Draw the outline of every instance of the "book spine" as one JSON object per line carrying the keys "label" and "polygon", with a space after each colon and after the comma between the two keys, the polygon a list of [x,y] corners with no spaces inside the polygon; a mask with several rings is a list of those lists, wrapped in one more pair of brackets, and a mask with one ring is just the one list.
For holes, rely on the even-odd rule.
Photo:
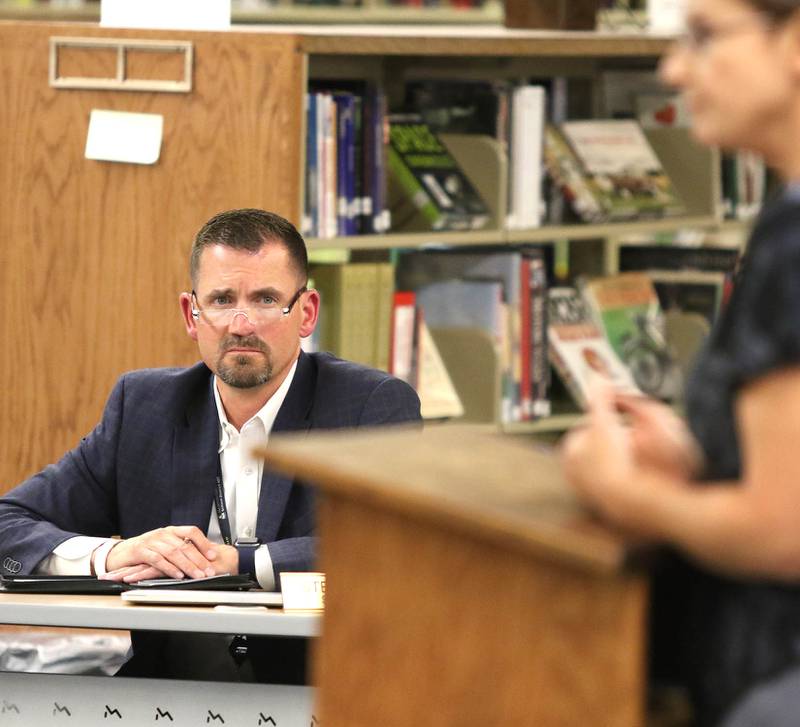
{"label": "book spine", "polygon": [[683,247],[672,245],[622,245],[619,249],[619,272],[654,269],[672,270],[689,269],[730,273],[735,269],[739,256],[739,250],[731,248],[694,247]]}
{"label": "book spine", "polygon": [[378,285],[376,265],[371,263],[351,263],[344,266],[344,270],[342,310],[342,339],[343,343],[341,357],[371,367],[375,367],[374,352],[376,329],[377,329]]}
{"label": "book spine", "polygon": [[361,133],[362,155],[361,175],[362,181],[362,196],[361,215],[359,230],[360,234],[368,234],[377,232],[374,225],[374,194],[376,163],[375,92],[373,88],[368,87],[362,102],[362,129]]}
{"label": "book spine", "polygon": [[534,228],[541,225],[542,194],[542,152],[545,106],[545,89],[540,86],[523,86],[514,90],[512,101],[512,131],[511,135],[512,151],[510,159],[511,167],[511,198],[510,226],[520,229]]}
{"label": "book spine", "polygon": [[413,376],[414,349],[416,320],[416,300],[415,293],[410,291],[396,291],[393,297],[393,303],[391,329],[390,373],[413,386],[415,382]]}
{"label": "book spine", "polygon": [[331,95],[325,94],[327,111],[325,129],[324,142],[326,158],[325,193],[325,238],[334,238],[337,233],[337,191],[338,187],[337,178],[337,108]]}
{"label": "book spine", "polygon": [[520,263],[520,295],[519,299],[520,315],[519,347],[520,351],[520,400],[521,420],[526,421],[532,418],[531,335],[531,297],[530,274],[530,260],[525,256]]}
{"label": "book spine", "polygon": [[319,319],[317,326],[319,351],[328,351],[341,356],[342,340],[342,302],[344,277],[342,265],[318,265],[313,267],[311,271],[315,288],[319,292],[321,301]]}
{"label": "book spine", "polygon": [[357,231],[357,215],[360,208],[360,201],[356,196],[358,169],[356,162],[356,97],[350,94],[347,101],[348,115],[345,132],[346,140],[345,150],[346,154],[346,160],[344,165],[346,177],[345,189],[346,205],[346,223],[345,227],[347,235],[355,235]]}
{"label": "book spine", "polygon": [[544,162],[552,183],[558,187],[575,212],[583,221],[593,223],[604,220],[607,215],[599,199],[586,179],[580,162],[559,130],[554,125],[548,124],[544,132]]}
{"label": "book spine", "polygon": [[376,333],[374,338],[375,348],[374,357],[375,367],[388,372],[390,366],[391,330],[392,309],[394,297],[394,279],[395,271],[393,263],[380,263],[376,265],[377,283]]}
{"label": "book spine", "polygon": [[306,105],[306,160],[304,206],[303,231],[305,235],[316,237],[318,233],[316,216],[317,192],[317,168],[316,145],[316,93],[307,93],[305,97]]}
{"label": "book spine", "polygon": [[387,157],[389,145],[389,135],[387,105],[386,95],[378,89],[374,96],[374,164],[372,196],[373,204],[373,232],[382,233],[388,231],[391,225],[390,213],[387,207]]}
{"label": "book spine", "polygon": [[350,223],[350,234],[356,235],[362,232],[362,227],[364,203],[364,177],[363,173],[364,167],[363,159],[364,153],[364,128],[363,124],[364,102],[363,96],[354,95],[353,100],[353,161],[352,184],[352,203]]}
{"label": "book spine", "polygon": [[531,419],[538,419],[550,415],[550,374],[547,332],[548,323],[547,314],[547,283],[545,261],[541,251],[530,252],[529,263],[529,279],[528,283],[530,308],[530,373],[532,406],[531,411]]}
{"label": "book spine", "polygon": [[325,93],[316,93],[316,115],[317,123],[316,133],[317,183],[316,187],[317,193],[317,235],[321,238],[328,238],[327,215],[327,206],[328,196],[326,188],[328,177],[329,156],[327,152],[326,141],[327,128],[329,121],[328,98]]}
{"label": "book spine", "polygon": [[348,94],[337,94],[333,96],[336,112],[336,234],[343,237],[348,235],[348,167],[350,126],[352,121]]}

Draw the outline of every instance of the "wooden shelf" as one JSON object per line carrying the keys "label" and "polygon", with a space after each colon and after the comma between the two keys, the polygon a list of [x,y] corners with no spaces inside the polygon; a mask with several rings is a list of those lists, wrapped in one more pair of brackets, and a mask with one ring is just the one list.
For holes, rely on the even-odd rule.
{"label": "wooden shelf", "polygon": [[48,3],[38,3],[27,6],[21,6],[16,3],[5,0],[0,0],[0,19],[13,20],[31,20],[54,21],[60,20],[75,21],[99,21],[99,3],[84,3],[79,6],[53,6]]}
{"label": "wooden shelf", "polygon": [[490,24],[503,25],[503,11],[501,2],[488,2],[484,8],[466,9],[432,7],[427,9],[389,6],[356,8],[321,6],[277,6],[261,9],[238,9],[234,3],[232,14],[234,22],[245,23],[267,23],[360,24],[432,24],[461,25]]}
{"label": "wooden shelf", "polygon": [[327,238],[305,238],[309,250],[320,249],[334,249],[338,248],[355,249],[416,248],[429,246],[468,245],[499,245],[506,244],[504,231],[498,230],[486,230],[482,231],[394,233]]}
{"label": "wooden shelf", "polygon": [[[484,10],[382,8],[347,9],[279,6],[261,11],[233,9],[233,23],[243,23],[234,30],[298,35],[299,50],[304,53],[354,56],[373,55],[405,55],[491,57],[610,58],[658,58],[674,40],[670,36],[635,33],[529,30],[508,29],[500,25],[502,15],[498,4],[490,2]],[[52,6],[45,3],[23,6],[4,0],[0,0],[0,19],[54,21],[99,21],[99,3],[76,6]]]}
{"label": "wooden shelf", "polygon": [[671,37],[661,35],[523,30],[517,30],[491,26],[457,28],[433,25],[384,27],[372,26],[337,26],[334,33],[330,26],[281,28],[298,32],[301,49],[310,54],[380,55],[384,56],[409,55],[478,57],[483,56],[520,57],[547,57],[556,58],[589,56],[596,59],[633,57],[654,59],[663,54],[673,41]]}
{"label": "wooden shelf", "polygon": [[506,232],[506,243],[533,242],[545,242],[562,239],[575,240],[582,240],[604,238],[678,230],[688,228],[716,228],[720,222],[715,216],[699,216],[636,220],[628,222],[592,224],[580,224],[557,226],[545,226],[529,230],[515,230]]}
{"label": "wooden shelf", "polygon": [[329,238],[310,238],[306,240],[309,249],[360,249],[419,248],[429,246],[448,246],[501,245],[551,242],[564,239],[573,240],[582,240],[621,237],[630,235],[679,230],[689,228],[717,229],[721,223],[715,216],[699,216],[641,220],[622,223],[584,224],[549,226],[524,230],[496,230],[457,232],[397,233]]}
{"label": "wooden shelf", "polygon": [[[232,2],[232,21],[236,23],[257,24],[305,24],[310,23],[323,25],[338,24],[423,24],[472,25],[482,24],[503,25],[503,4],[497,0],[489,0],[483,8],[461,9],[444,7],[422,8],[413,8],[377,5],[359,8],[348,7],[279,5],[260,8],[241,7],[239,3]],[[86,2],[73,6],[39,2],[24,6],[8,0],[0,0],[0,18],[23,20],[27,19],[38,20],[97,21],[100,15],[99,3]]]}
{"label": "wooden shelf", "polygon": [[535,421],[523,422],[505,423],[498,425],[501,432],[508,434],[536,434],[559,433],[564,432],[576,425],[585,415],[578,413],[572,414],[559,414],[543,418]]}

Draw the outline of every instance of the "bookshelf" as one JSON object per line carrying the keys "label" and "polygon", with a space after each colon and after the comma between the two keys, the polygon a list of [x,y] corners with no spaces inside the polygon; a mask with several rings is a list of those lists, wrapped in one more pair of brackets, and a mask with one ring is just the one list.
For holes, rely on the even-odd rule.
{"label": "bookshelf", "polygon": [[[440,30],[432,30],[422,38],[417,30],[403,28],[376,35],[363,28],[349,38],[334,38],[314,31],[302,41],[309,54],[309,79],[366,78],[386,87],[390,99],[408,79],[449,79],[512,80],[561,74],[593,84],[603,71],[652,69],[670,41],[667,37],[595,33],[469,29],[460,38],[448,37]],[[483,230],[466,232],[392,231],[387,234],[308,239],[311,249],[337,249],[357,252],[451,246],[462,249],[567,242],[570,249],[581,254],[596,242],[638,235],[675,233],[688,228],[715,231],[733,225],[721,221],[720,202],[719,153],[696,145],[684,129],[660,129],[647,132],[648,138],[685,203],[685,212],[681,216],[596,224],[559,224],[519,230],[505,228],[503,211],[507,205],[507,161],[504,150],[496,150],[497,158],[483,151],[491,146],[489,137],[472,137],[472,145],[453,146],[444,135],[442,140],[487,201],[493,221]],[[500,352],[492,359],[487,342],[473,332],[473,340],[434,330],[434,337],[462,398],[469,421],[497,421],[502,418],[497,402],[500,395]],[[552,437],[570,427],[580,416],[563,410],[558,402],[553,416],[529,422],[499,424],[506,433]],[[600,245],[602,261],[593,272],[611,272],[604,249]],[[464,360],[481,359],[482,366],[464,373]],[[341,49],[352,45],[354,36],[360,39],[354,57]],[[480,163],[470,157],[480,154]]]}
{"label": "bookshelf", "polygon": [[[590,79],[607,68],[652,68],[669,43],[669,37],[598,33],[510,30],[500,27],[413,25],[382,27],[371,25],[298,25],[236,26],[230,32],[139,31],[98,28],[95,24],[0,20],[0,89],[5,100],[0,116],[0,194],[4,200],[0,231],[5,242],[0,312],[7,336],[24,343],[4,349],[0,370],[15,383],[0,390],[0,408],[15,413],[13,422],[0,423],[0,481],[6,489],[68,450],[98,420],[106,397],[118,375],[136,367],[191,364],[197,356],[182,329],[176,306],[177,294],[186,288],[186,263],[190,242],[200,224],[221,209],[251,205],[271,209],[299,223],[303,205],[304,125],[303,100],[310,78],[366,78],[384,83],[390,92],[421,70],[430,75],[512,79],[560,74]],[[194,48],[193,90],[188,94],[54,89],[47,84],[50,37],[191,41]],[[713,152],[691,152],[694,204],[685,217],[604,225],[569,225],[510,231],[498,224],[487,230],[464,233],[401,233],[308,241],[312,250],[335,248],[366,252],[433,245],[502,245],[570,239],[575,244],[632,233],[720,225]],[[161,160],[152,167],[86,161],[83,155],[89,111],[94,108],[163,114],[165,123]],[[136,58],[142,76],[161,78],[171,72],[154,53]],[[88,50],[77,50],[69,60],[72,69],[97,74],[98,62]],[[563,429],[566,420],[556,419],[510,427],[515,433]]]}

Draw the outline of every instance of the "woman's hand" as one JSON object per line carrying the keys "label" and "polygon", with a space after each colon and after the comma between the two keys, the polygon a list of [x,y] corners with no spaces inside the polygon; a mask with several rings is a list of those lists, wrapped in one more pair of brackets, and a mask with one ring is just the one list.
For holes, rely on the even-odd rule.
{"label": "woman's hand", "polygon": [[634,459],[637,466],[654,469],[678,479],[690,480],[699,474],[702,466],[702,451],[683,420],[667,405],[653,399],[637,396],[617,394],[615,398],[616,409],[627,416]]}
{"label": "woman's hand", "polygon": [[617,410],[614,391],[611,385],[604,380],[597,379],[590,394],[588,415],[584,424],[576,428],[566,435],[562,445],[562,457],[565,475],[584,501],[610,519],[621,524],[625,524],[629,492],[637,486],[634,480],[635,461],[631,433]]}

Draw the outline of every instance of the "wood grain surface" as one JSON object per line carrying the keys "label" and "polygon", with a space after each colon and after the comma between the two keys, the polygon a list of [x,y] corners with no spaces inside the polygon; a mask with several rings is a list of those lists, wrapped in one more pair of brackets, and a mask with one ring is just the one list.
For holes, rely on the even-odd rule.
{"label": "wood grain surface", "polygon": [[[198,358],[179,316],[178,293],[189,288],[188,256],[193,235],[210,216],[223,209],[252,206],[270,209],[298,222],[304,64],[291,34],[265,38],[249,33],[209,33],[109,30],[87,25],[2,22],[0,26],[0,231],[0,310],[4,342],[0,356],[0,491],[6,490],[74,445],[98,420],[104,402],[117,376],[132,368],[190,364]],[[51,36],[186,40],[194,42],[194,88],[190,94],[57,90],[48,86],[48,41]],[[84,155],[89,114],[92,108],[163,114],[164,134],[160,161],[152,167],[85,160]],[[138,52],[130,61],[138,77],[174,76],[174,58]],[[97,75],[109,66],[106,56],[83,52],[69,53],[69,72]]]}
{"label": "wood grain surface", "polygon": [[320,487],[321,491],[344,495],[425,521],[431,527],[472,534],[493,542],[573,567],[604,574],[619,572],[637,551],[634,544],[597,523],[580,506],[564,483],[557,457],[548,449],[476,426],[446,425],[428,427],[423,431],[403,428],[312,433],[308,436],[274,435],[265,453],[265,465],[302,478]]}
{"label": "wood grain surface", "polygon": [[571,568],[466,532],[459,533],[355,497],[353,493],[329,492],[321,503],[321,568],[328,574],[322,636],[315,653],[313,682],[318,688],[317,715],[331,727],[404,727],[412,723],[425,726],[542,725],[549,727],[640,727],[644,722],[647,585],[643,576],[630,574],[602,575]]}
{"label": "wood grain surface", "polygon": [[548,58],[560,58],[590,56],[599,58],[658,57],[670,46],[671,38],[638,34],[520,30],[500,28],[422,28],[411,26],[384,29],[350,27],[297,28],[301,49],[308,54],[400,56],[422,55],[426,56],[477,57],[482,56]]}
{"label": "wood grain surface", "polygon": [[600,0],[538,0],[534,2],[527,0],[505,0],[505,25],[511,28],[553,28],[563,30],[569,29],[584,30],[591,30],[595,28],[597,12],[601,5]]}

